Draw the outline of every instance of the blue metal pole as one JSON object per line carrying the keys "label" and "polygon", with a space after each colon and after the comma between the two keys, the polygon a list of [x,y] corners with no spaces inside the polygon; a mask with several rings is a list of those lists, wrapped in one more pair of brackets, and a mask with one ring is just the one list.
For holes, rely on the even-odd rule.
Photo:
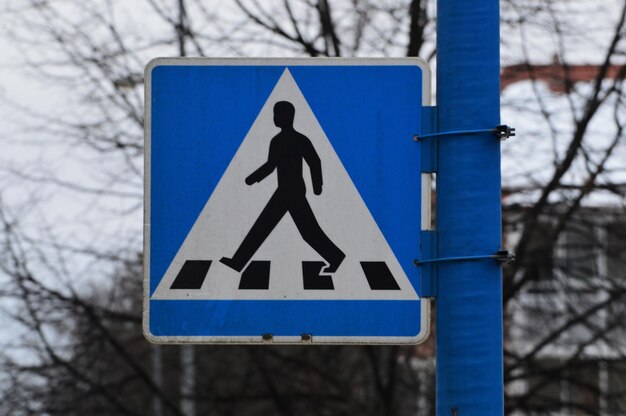
{"label": "blue metal pole", "polygon": [[[436,307],[436,397],[437,416],[486,416],[503,414],[502,285],[500,264],[492,258],[477,261],[440,263]],[[499,78],[499,0],[438,0],[437,33],[437,98],[439,131],[492,129],[500,123]],[[495,253],[501,246],[501,204],[500,141],[491,133],[486,132],[469,136],[449,135],[438,139],[437,208],[438,257],[480,256]]]}

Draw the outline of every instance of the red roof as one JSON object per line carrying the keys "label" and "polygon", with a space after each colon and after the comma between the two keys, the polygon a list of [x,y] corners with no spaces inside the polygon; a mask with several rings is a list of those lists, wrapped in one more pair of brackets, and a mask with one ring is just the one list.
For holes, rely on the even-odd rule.
{"label": "red roof", "polygon": [[[554,62],[547,65],[519,64],[503,67],[501,73],[501,90],[505,90],[508,86],[517,82],[528,80],[536,80],[546,82],[551,90],[555,92],[562,93],[568,92],[572,85],[578,82],[586,82],[594,80],[598,75],[603,66],[587,64],[579,65],[565,65],[559,62]],[[604,78],[615,79],[619,77],[624,77],[624,73],[626,69],[625,65],[610,65],[607,69],[606,74]]]}

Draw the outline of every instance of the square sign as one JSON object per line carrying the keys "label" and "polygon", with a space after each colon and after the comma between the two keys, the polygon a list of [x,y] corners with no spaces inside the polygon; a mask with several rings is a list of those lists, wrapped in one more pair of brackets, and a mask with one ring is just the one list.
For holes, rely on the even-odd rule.
{"label": "square sign", "polygon": [[418,343],[428,335],[428,302],[419,297],[420,270],[412,263],[419,255],[422,194],[419,145],[412,137],[420,131],[422,106],[430,104],[430,72],[425,62],[417,59],[156,59],[146,68],[146,114],[144,334],[152,342],[195,343]]}

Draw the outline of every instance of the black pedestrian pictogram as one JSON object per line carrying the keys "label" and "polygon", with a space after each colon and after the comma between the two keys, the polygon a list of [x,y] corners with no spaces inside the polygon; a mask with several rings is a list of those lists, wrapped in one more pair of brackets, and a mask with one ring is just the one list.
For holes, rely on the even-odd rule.
{"label": "black pedestrian pictogram", "polygon": [[275,170],[277,171],[278,187],[242,242],[232,258],[222,257],[220,262],[239,272],[245,267],[285,214],[289,212],[302,238],[326,261],[327,265],[322,273],[334,273],[345,258],[345,254],[329,238],[320,227],[306,198],[306,188],[303,176],[303,160],[308,164],[311,174],[314,195],[321,195],[323,183],[320,159],[309,139],[294,129],[295,108],[290,102],[280,101],[274,105],[274,124],[282,130],[270,141],[268,161],[246,178],[245,182],[249,185],[262,181]]}

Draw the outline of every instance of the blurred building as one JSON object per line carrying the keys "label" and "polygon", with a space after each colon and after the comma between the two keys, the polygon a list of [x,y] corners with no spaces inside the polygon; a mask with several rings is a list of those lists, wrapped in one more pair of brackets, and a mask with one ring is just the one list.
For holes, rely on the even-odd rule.
{"label": "blurred building", "polygon": [[[507,348],[515,355],[507,358],[513,370],[510,376],[514,381],[517,375],[521,379],[510,384],[508,394],[519,399],[516,407],[529,410],[515,414],[626,415],[626,380],[625,307],[619,302],[610,302],[620,292],[626,263],[626,217],[623,209],[611,207],[583,208],[553,243],[548,237],[557,224],[554,218],[546,217],[541,219],[540,228],[530,243],[528,260],[522,273],[527,273],[531,280],[524,291],[517,296],[507,312]],[[518,238],[520,230],[516,228],[516,218],[524,212],[518,207],[506,209],[505,237],[510,240]]]}
{"label": "blurred building", "polygon": [[[525,286],[507,306],[505,322],[508,377],[507,392],[514,415],[589,415],[616,416],[626,414],[626,306],[622,303],[626,272],[626,211],[623,198],[626,189],[611,171],[613,181],[606,181],[606,186],[595,185],[583,201],[575,201],[576,195],[586,184],[578,177],[565,178],[557,199],[550,202],[539,218],[528,244],[522,268],[517,269],[516,276],[505,275],[505,282],[527,280]],[[594,65],[563,65],[556,60],[546,65],[523,64],[504,67],[502,73],[502,89],[517,89],[507,97],[512,101],[532,100],[531,88],[541,88],[545,100],[557,102],[577,88],[583,95],[587,86],[594,82],[601,70],[606,72],[605,80],[621,77],[622,65],[610,65],[605,68]],[[507,247],[516,247],[523,230],[524,219],[534,207],[529,201],[535,201],[541,188],[533,183],[545,184],[538,169],[530,168],[532,172],[504,183],[503,194],[504,240]],[[552,135],[553,142],[549,146],[539,142],[538,137],[551,137],[547,132],[541,132],[541,122],[522,116],[520,120],[526,125],[513,124],[520,132],[519,143],[512,143],[516,154],[524,153],[539,166],[550,166],[548,146],[554,152],[559,152],[559,131]],[[588,132],[602,145],[608,138],[605,126],[598,126]],[[604,118],[607,125],[615,126],[608,113]],[[572,203],[581,203],[577,209],[570,210]]]}

